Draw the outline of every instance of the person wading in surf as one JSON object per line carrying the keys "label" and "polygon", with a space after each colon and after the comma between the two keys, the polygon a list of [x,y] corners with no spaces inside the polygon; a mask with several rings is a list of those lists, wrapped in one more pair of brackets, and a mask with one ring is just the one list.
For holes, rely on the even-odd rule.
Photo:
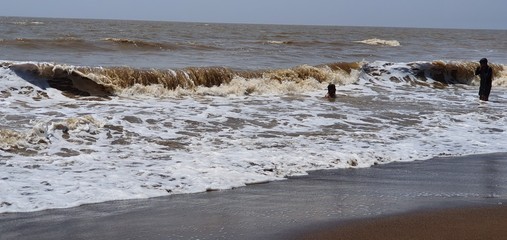
{"label": "person wading in surf", "polygon": [[488,66],[488,61],[486,58],[482,58],[479,62],[480,62],[480,66],[476,68],[475,75],[480,75],[480,85],[479,94],[480,100],[487,101],[489,97],[492,85],[493,73],[492,67]]}
{"label": "person wading in surf", "polygon": [[329,84],[327,88],[328,90],[328,92],[325,97],[328,98],[334,98],[332,99],[336,98],[336,86],[333,84]]}

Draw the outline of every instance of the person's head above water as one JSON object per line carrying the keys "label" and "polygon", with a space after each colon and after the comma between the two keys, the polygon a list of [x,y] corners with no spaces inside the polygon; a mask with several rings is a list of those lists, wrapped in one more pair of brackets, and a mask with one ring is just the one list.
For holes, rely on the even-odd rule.
{"label": "person's head above water", "polygon": [[481,60],[480,58],[479,64],[480,62],[481,66],[486,66],[488,64],[488,60],[486,58],[482,58]]}
{"label": "person's head above water", "polygon": [[327,88],[328,89],[328,93],[327,93],[326,97],[331,98],[335,98],[336,96],[336,86],[333,84],[329,84]]}

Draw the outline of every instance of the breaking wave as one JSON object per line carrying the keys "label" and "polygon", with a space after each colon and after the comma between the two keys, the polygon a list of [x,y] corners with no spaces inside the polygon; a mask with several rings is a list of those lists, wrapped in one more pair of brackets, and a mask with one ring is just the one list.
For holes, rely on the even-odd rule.
{"label": "breaking wave", "polygon": [[386,40],[375,38],[372,39],[368,39],[356,42],[361,43],[369,45],[381,45],[390,46],[394,47],[401,46],[400,42],[396,40]]}
{"label": "breaking wave", "polygon": [[13,21],[15,22],[11,22],[11,24],[18,25],[43,25],[46,23],[39,21]]}
{"label": "breaking wave", "polygon": [[[355,81],[357,77],[350,77],[354,72],[358,73],[362,63],[336,63],[318,66],[303,65],[288,69],[281,69],[258,71],[237,71],[223,67],[190,67],[176,70],[146,69],[139,69],[127,67],[80,67],[60,65],[48,63],[10,63],[6,62],[1,65],[12,70],[22,77],[34,79],[38,82],[46,82],[51,87],[60,90],[68,96],[94,96],[105,97],[126,94],[130,95],[145,94],[158,96],[163,95],[170,95],[209,94],[220,95],[237,94],[241,95],[256,94],[262,94],[267,92],[276,93],[276,89],[280,89],[280,85],[302,85],[312,82],[332,82],[338,84],[346,84]],[[232,82],[236,83],[243,82],[235,89],[226,89]],[[224,91],[212,91],[214,87],[222,87]],[[299,86],[293,86],[294,90]]]}
{"label": "breaking wave", "polygon": [[282,41],[272,40],[268,40],[262,43],[266,44],[281,45],[287,44],[287,45],[295,43],[292,41]]}
{"label": "breaking wave", "polygon": [[[363,67],[363,71],[375,79],[380,80],[388,80],[396,82],[408,82],[417,83],[421,85],[428,85],[428,83],[438,83],[433,86],[443,86],[453,84],[478,85],[479,80],[475,73],[475,69],[480,65],[475,62],[454,62],[434,61],[432,62],[418,62],[397,64],[385,62],[385,63],[378,62],[373,64],[368,64]],[[494,64],[489,64],[493,69],[495,77],[493,83],[498,86],[506,86],[505,82],[507,78],[507,69],[504,65]]]}
{"label": "breaking wave", "polygon": [[[285,69],[274,69],[250,71],[238,71],[224,67],[190,67],[182,69],[140,69],[128,67],[88,67],[70,66],[46,63],[3,62],[1,66],[9,69],[34,84],[46,84],[50,87],[59,90],[68,97],[93,96],[106,98],[117,95],[125,95],[129,96],[144,95],[160,97],[169,96],[200,95],[216,95],[220,96],[233,95],[291,94],[319,90],[323,83],[333,83],[339,85],[344,85],[354,83],[361,77],[378,81],[384,81],[439,88],[443,88],[450,84],[478,85],[478,77],[473,73],[478,64],[474,62],[454,62],[434,61],[432,62],[394,63],[386,62],[343,62],[324,64],[315,66],[303,65]],[[499,86],[507,86],[507,72],[504,65],[491,64],[495,74],[494,85]]]}

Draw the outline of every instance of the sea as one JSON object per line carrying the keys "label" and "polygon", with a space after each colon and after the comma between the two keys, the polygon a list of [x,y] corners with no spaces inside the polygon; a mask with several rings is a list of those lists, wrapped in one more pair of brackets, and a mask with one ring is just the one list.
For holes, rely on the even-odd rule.
{"label": "sea", "polygon": [[[507,30],[496,30],[266,25],[36,18],[0,17],[0,213],[38,211],[107,201],[144,198],[230,189],[304,175],[313,170],[345,168],[365,168],[393,162],[420,161],[436,157],[504,152],[507,141]],[[487,58],[494,71],[493,88],[488,102],[478,100],[479,79],[474,73],[481,58]],[[329,84],[337,85],[336,99],[324,98]]]}

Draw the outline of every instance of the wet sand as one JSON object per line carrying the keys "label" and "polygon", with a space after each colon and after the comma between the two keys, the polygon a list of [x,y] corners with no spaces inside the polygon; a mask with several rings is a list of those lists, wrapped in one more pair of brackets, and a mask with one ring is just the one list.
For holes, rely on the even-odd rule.
{"label": "wet sand", "polygon": [[507,206],[500,206],[498,207],[465,208],[435,211],[423,211],[400,215],[361,220],[348,223],[342,223],[335,226],[319,227],[313,230],[309,230],[296,238],[301,240],[312,239],[368,240],[395,240],[399,239],[424,240],[455,240],[478,239],[499,240],[506,239],[507,233]]}
{"label": "wet sand", "polygon": [[316,171],[307,176],[295,177],[288,180],[256,185],[230,190],[195,194],[177,195],[150,199],[110,202],[86,205],[74,208],[49,210],[29,213],[18,213],[0,214],[0,239],[213,239],[334,239],[337,230],[346,234],[361,231],[367,239],[398,239],[386,234],[386,238],[373,238],[384,236],[378,230],[387,233],[393,232],[416,233],[421,229],[433,233],[449,234],[459,238],[461,232],[467,229],[479,234],[471,225],[460,225],[459,219],[469,223],[479,227],[492,226],[495,221],[504,225],[506,209],[497,206],[507,205],[507,153],[447,158],[440,158],[424,161],[386,164],[364,169],[347,169]]}

